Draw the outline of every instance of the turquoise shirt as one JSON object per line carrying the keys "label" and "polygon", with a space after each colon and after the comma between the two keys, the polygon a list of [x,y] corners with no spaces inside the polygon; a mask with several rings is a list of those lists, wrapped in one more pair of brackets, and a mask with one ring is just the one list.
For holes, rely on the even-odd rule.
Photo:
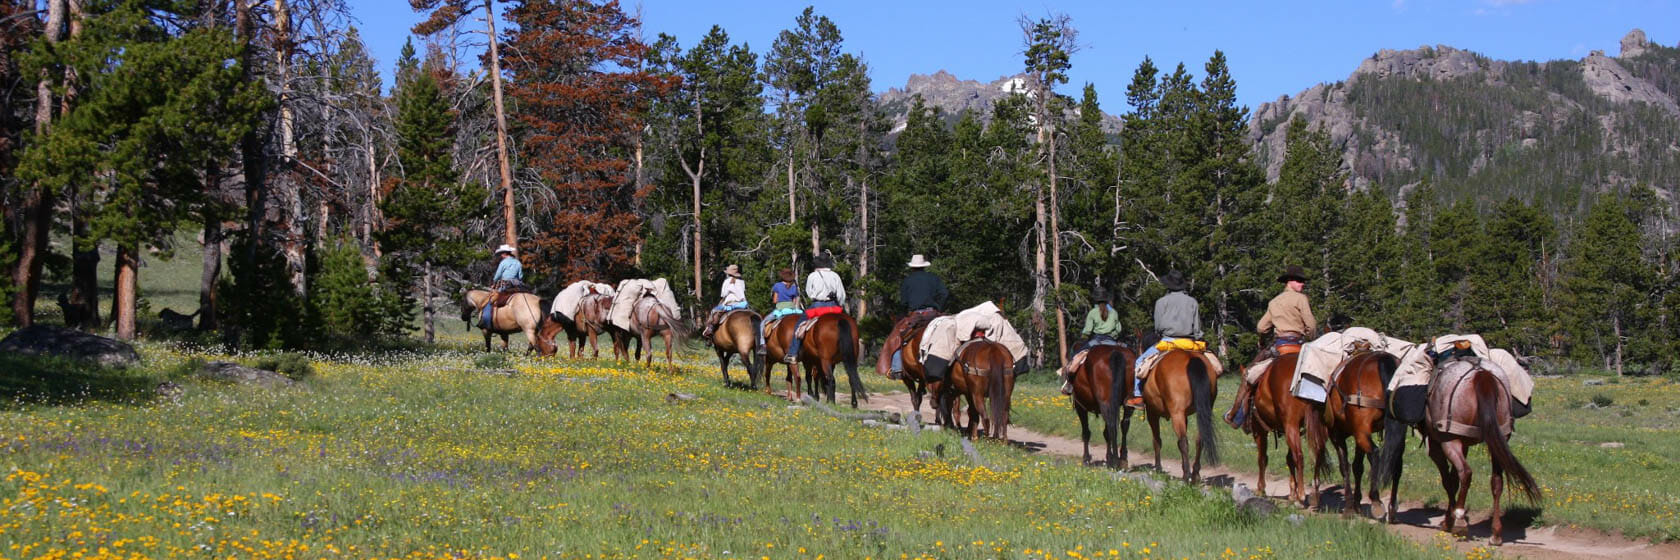
{"label": "turquoise shirt", "polygon": [[518,258],[509,256],[511,257],[504,257],[499,263],[492,279],[492,283],[505,280],[511,280],[522,281],[522,264]]}

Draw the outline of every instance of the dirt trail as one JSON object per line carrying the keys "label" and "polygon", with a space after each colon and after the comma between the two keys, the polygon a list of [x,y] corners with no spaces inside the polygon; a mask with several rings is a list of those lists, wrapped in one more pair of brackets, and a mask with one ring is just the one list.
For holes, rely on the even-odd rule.
{"label": "dirt trail", "polygon": [[[1667,560],[1680,558],[1680,543],[1655,544],[1584,529],[1529,526],[1529,519],[1519,519],[1507,512],[1505,520],[1505,544],[1497,550],[1501,555],[1539,560],[1568,559]],[[1422,544],[1433,545],[1441,532],[1437,528],[1446,512],[1415,502],[1401,502],[1396,523],[1387,526],[1390,531]],[[1080,459],[1084,450],[1081,441],[1036,432],[1013,424],[1009,429],[1012,442],[1033,452]],[[1203,465],[1201,473],[1206,484],[1228,487],[1235,481],[1254,487],[1254,473],[1221,467]],[[870,394],[868,403],[859,403],[865,409],[908,413],[911,409],[908,393]],[[1470,528],[1471,539],[1456,542],[1455,546],[1461,553],[1486,544],[1491,528],[1484,511],[1471,513],[1471,519],[1482,518]],[[1175,478],[1181,472],[1172,428],[1164,423],[1162,469]],[[1287,466],[1279,464],[1268,470],[1278,475],[1267,478],[1267,495],[1281,504],[1288,502]],[[1339,484],[1324,486],[1327,509],[1339,511],[1341,490]],[[1105,449],[1100,436],[1101,420],[1094,419],[1092,455],[1100,461]],[[1128,458],[1132,467],[1152,465],[1154,457],[1145,451],[1132,453]],[[1133,438],[1140,429],[1145,441],[1150,437],[1146,420],[1139,414],[1133,418]],[[923,402],[922,418],[932,418],[929,405]]]}

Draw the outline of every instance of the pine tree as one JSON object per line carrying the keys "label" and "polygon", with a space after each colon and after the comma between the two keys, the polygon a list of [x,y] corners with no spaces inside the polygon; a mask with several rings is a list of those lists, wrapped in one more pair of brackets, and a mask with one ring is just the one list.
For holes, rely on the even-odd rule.
{"label": "pine tree", "polygon": [[1065,200],[1062,210],[1064,235],[1075,242],[1064,263],[1074,282],[1087,285],[1099,280],[1109,287],[1114,287],[1115,278],[1105,273],[1113,266],[1112,245],[1100,242],[1112,235],[1111,225],[1115,218],[1117,197],[1113,193],[1117,178],[1117,161],[1102,127],[1103,115],[1094,85],[1086,84],[1083,90],[1077,120],[1072,123],[1061,167],[1068,170]]}
{"label": "pine tree", "polygon": [[1621,375],[1627,362],[1653,359],[1650,349],[1631,343],[1650,322],[1652,307],[1645,296],[1655,284],[1654,271],[1640,257],[1642,239],[1633,212],[1617,194],[1604,194],[1595,202],[1579,228],[1571,248],[1564,283],[1564,307],[1568,342],[1573,358],[1584,360],[1598,358],[1606,367]]}
{"label": "pine tree", "polygon": [[1371,327],[1387,332],[1394,332],[1393,306],[1400,294],[1400,281],[1404,267],[1403,252],[1396,232],[1397,222],[1392,203],[1382,192],[1372,189],[1353,194],[1348,202],[1346,213],[1330,240],[1332,263],[1330,276],[1337,306],[1332,316],[1341,315],[1352,325]]}
{"label": "pine tree", "polygon": [[1212,202],[1205,207],[1199,221],[1206,235],[1205,244],[1196,254],[1202,257],[1193,263],[1192,276],[1206,279],[1215,316],[1211,331],[1224,357],[1231,361],[1246,359],[1228,351],[1234,346],[1250,346],[1238,335],[1257,323],[1264,308],[1263,290],[1278,264],[1258,260],[1262,227],[1260,216],[1264,201],[1264,175],[1254,161],[1246,138],[1249,127],[1247,108],[1237,105],[1236,85],[1222,52],[1216,50],[1204,67],[1205,73],[1199,95],[1193,97],[1189,150],[1181,152],[1188,172],[1182,184],[1192,186],[1185,194]]}
{"label": "pine tree", "polygon": [[1300,264],[1317,273],[1307,292],[1314,297],[1313,311],[1327,319],[1342,313],[1340,300],[1343,292],[1335,288],[1342,282],[1334,273],[1341,256],[1332,254],[1332,238],[1341,225],[1345,212],[1345,177],[1341,170],[1340,150],[1335,149],[1326,132],[1308,129],[1306,120],[1296,117],[1287,128],[1287,146],[1278,181],[1272,188],[1269,214],[1271,262],[1282,264]]}
{"label": "pine tree", "polygon": [[1431,225],[1435,219],[1437,205],[1433,188],[1426,183],[1414,187],[1405,197],[1404,232],[1400,240],[1403,267],[1400,273],[1399,296],[1395,301],[1390,314],[1392,335],[1411,340],[1426,340],[1444,333],[1448,325],[1441,310],[1444,306],[1443,289],[1436,266],[1431,257]]}
{"label": "pine tree", "polygon": [[1491,345],[1510,348],[1522,354],[1532,355],[1541,351],[1548,343],[1547,339],[1556,327],[1546,306],[1540,281],[1548,249],[1556,243],[1551,218],[1534,207],[1512,197],[1502,201],[1484,221],[1480,245],[1475,252],[1469,278],[1472,293],[1464,302],[1470,330],[1483,334]]}

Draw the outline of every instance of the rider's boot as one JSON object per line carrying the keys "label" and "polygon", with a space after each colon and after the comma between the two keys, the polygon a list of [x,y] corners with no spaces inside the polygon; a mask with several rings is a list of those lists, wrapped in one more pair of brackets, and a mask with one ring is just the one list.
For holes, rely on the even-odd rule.
{"label": "rider's boot", "polygon": [[1245,381],[1239,385],[1239,389],[1234,402],[1231,408],[1224,416],[1224,421],[1234,428],[1241,430],[1248,412],[1248,400],[1253,387]]}

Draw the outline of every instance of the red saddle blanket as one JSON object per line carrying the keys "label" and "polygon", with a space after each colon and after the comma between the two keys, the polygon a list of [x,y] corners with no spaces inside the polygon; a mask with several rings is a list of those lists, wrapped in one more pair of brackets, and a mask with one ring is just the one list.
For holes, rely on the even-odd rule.
{"label": "red saddle blanket", "polygon": [[839,313],[844,313],[843,307],[816,307],[807,309],[805,312],[806,317],[810,319],[814,319],[825,315]]}

